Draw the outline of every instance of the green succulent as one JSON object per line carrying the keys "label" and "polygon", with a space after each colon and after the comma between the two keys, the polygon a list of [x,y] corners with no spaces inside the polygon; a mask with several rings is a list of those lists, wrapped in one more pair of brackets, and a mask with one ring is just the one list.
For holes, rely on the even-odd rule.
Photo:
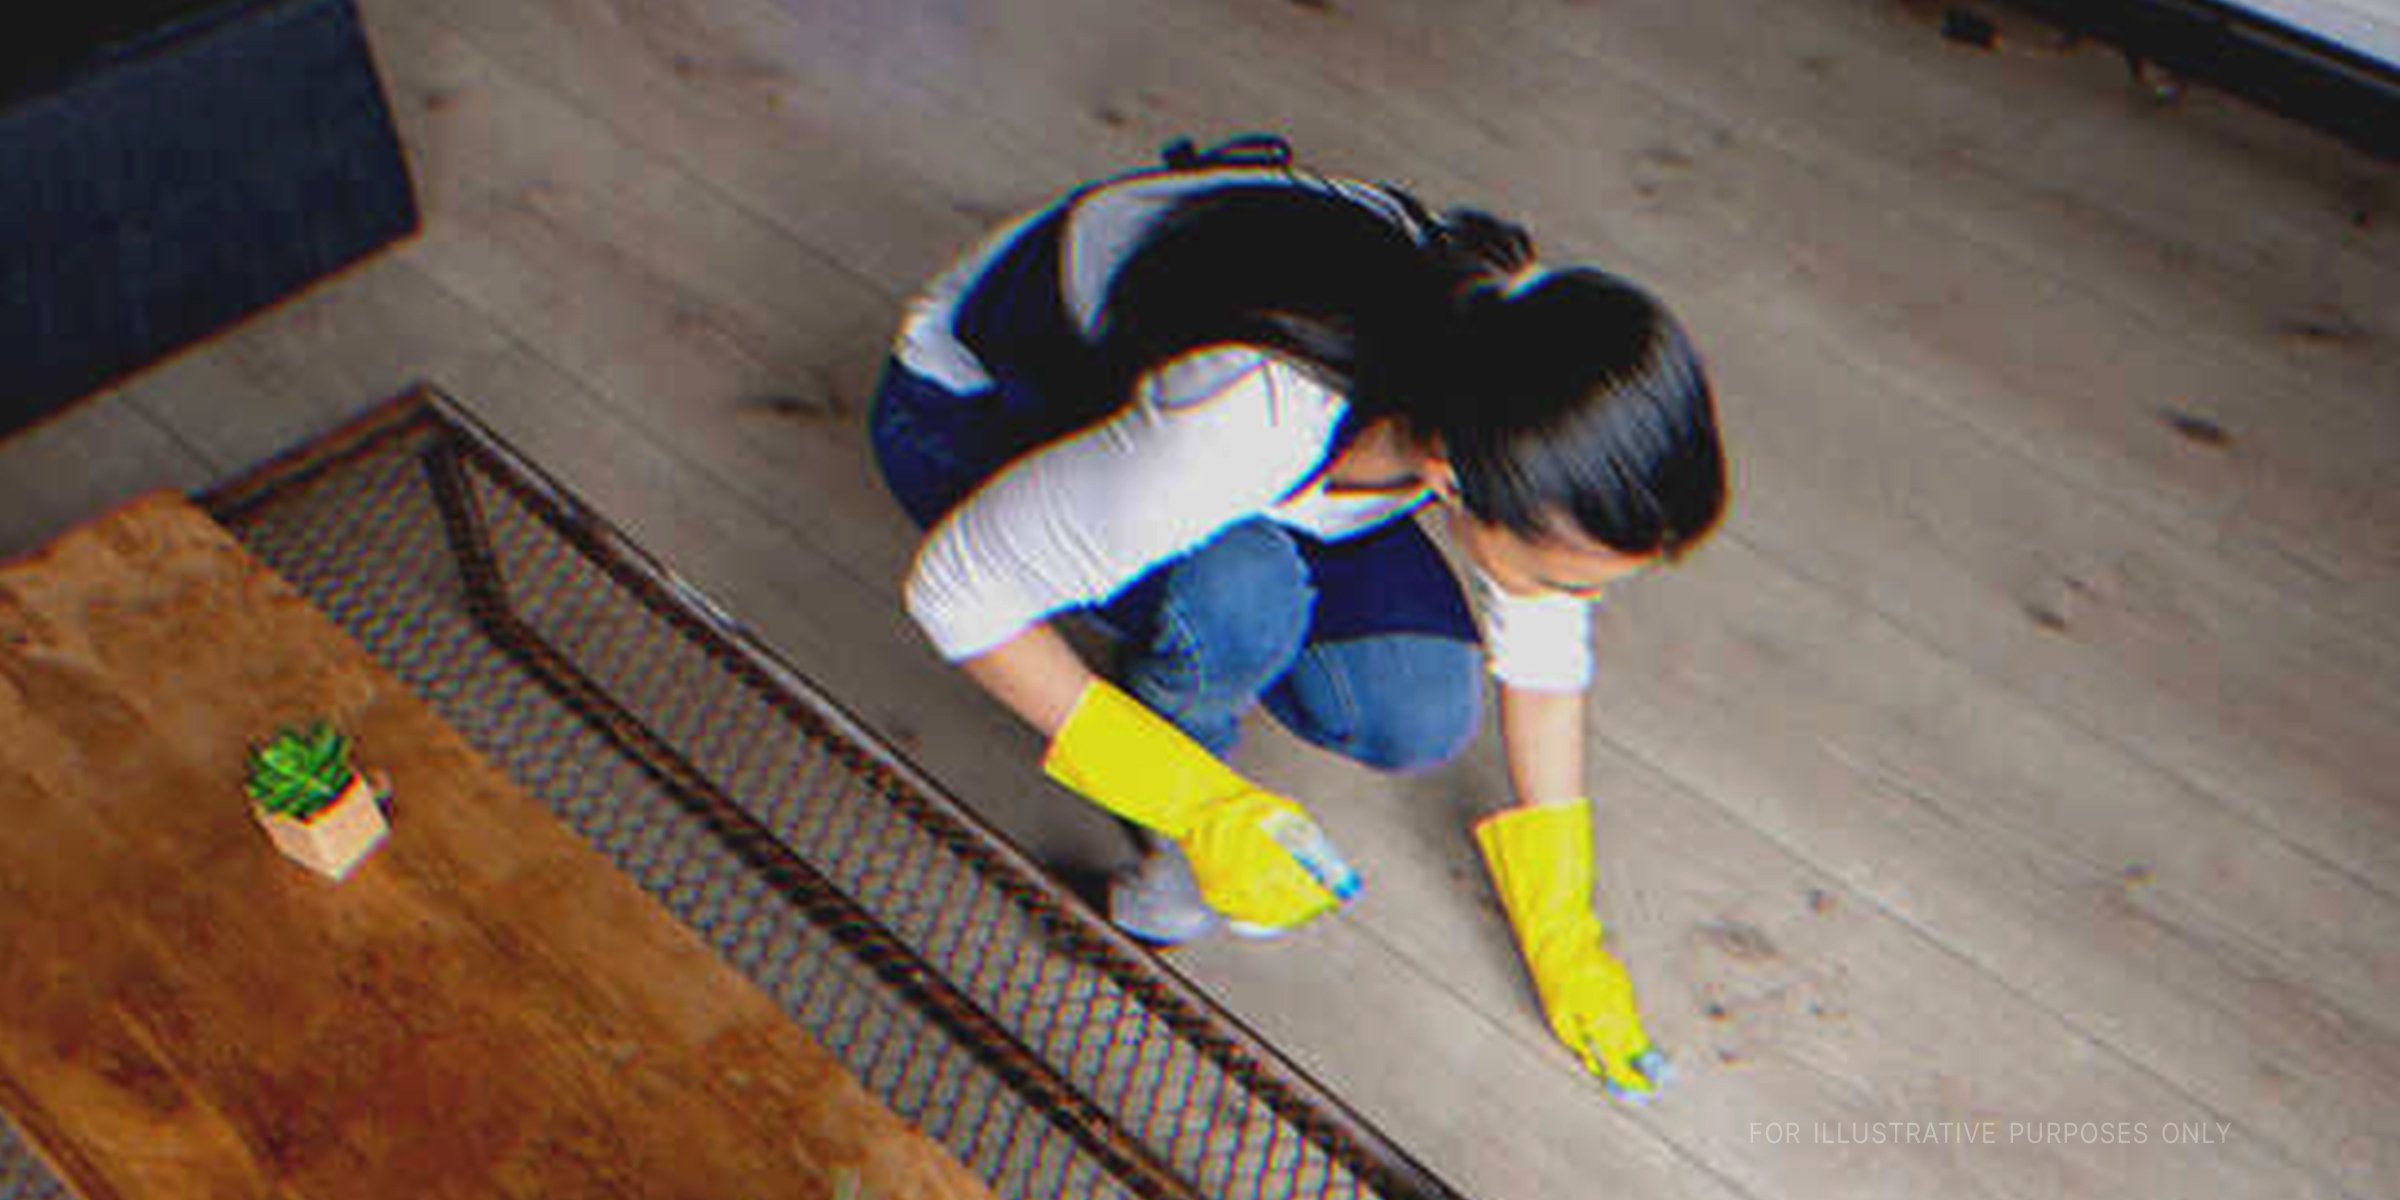
{"label": "green succulent", "polygon": [[306,822],[337,799],[354,777],[349,760],[350,742],[328,723],[321,722],[302,728],[288,728],[252,751],[247,793],[264,811]]}

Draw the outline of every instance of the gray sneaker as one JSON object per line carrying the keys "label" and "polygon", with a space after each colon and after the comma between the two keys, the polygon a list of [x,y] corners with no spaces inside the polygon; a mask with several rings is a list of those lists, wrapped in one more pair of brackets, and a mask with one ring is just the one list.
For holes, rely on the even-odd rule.
{"label": "gray sneaker", "polygon": [[1210,934],[1224,923],[1218,914],[1203,901],[1185,854],[1172,844],[1158,838],[1136,865],[1119,872],[1108,880],[1108,915],[1114,924],[1128,934],[1150,945],[1163,947],[1184,944]]}

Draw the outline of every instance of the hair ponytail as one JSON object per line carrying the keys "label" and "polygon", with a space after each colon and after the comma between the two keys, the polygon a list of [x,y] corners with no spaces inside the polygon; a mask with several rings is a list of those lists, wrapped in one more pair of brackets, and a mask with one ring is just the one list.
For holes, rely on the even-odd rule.
{"label": "hair ponytail", "polygon": [[1412,229],[1332,189],[1281,183],[1231,182],[1184,200],[1158,223],[1110,281],[1096,333],[1103,376],[1113,388],[1129,387],[1142,373],[1191,350],[1233,342],[1283,352],[1345,392],[1363,417],[1418,409],[1406,395],[1449,315],[1449,278]]}
{"label": "hair ponytail", "polygon": [[1447,389],[1455,407],[1438,433],[1457,475],[1461,499],[1474,516],[1536,540],[1556,536],[1562,516],[1589,538],[1624,553],[1679,555],[1708,534],[1723,516],[1725,479],[1712,393],[1696,351],[1679,323],[1647,292],[1606,272],[1578,267],[1545,273],[1528,286],[1478,289],[1462,312],[1450,351],[1463,370],[1475,373]]}
{"label": "hair ponytail", "polygon": [[1537,253],[1532,238],[1523,227],[1479,210],[1460,207],[1449,211],[1432,227],[1427,249],[1456,292],[1462,294],[1478,286],[1504,280],[1533,265]]}

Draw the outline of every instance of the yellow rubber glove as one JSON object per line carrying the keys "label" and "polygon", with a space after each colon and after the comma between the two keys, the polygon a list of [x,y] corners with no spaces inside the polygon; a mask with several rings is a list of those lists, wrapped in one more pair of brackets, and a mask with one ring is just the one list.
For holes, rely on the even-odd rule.
{"label": "yellow rubber glove", "polygon": [[1666,1083],[1667,1062],[1642,1029],[1629,978],[1621,962],[1603,946],[1603,928],[1593,909],[1594,868],[1591,805],[1582,800],[1516,809],[1483,821],[1474,832],[1555,1036],[1582,1056],[1585,1065],[1617,1098],[1640,1103]]}
{"label": "yellow rubber glove", "polygon": [[1174,840],[1187,856],[1203,899],[1230,921],[1257,931],[1286,931],[1338,907],[1358,891],[1357,877],[1333,854],[1312,819],[1294,802],[1258,789],[1164,719],[1108,682],[1095,679],[1084,691],[1048,748],[1042,767],[1050,777],[1114,813]]}

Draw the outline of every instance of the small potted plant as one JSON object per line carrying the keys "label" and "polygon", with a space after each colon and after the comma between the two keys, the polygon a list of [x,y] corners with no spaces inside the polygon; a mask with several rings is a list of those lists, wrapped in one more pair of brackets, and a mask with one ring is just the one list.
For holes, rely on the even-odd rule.
{"label": "small potted plant", "polygon": [[286,729],[252,751],[247,791],[253,802],[253,812],[279,850],[293,860],[331,879],[340,880],[382,842],[389,831],[373,784],[350,764],[350,740],[329,724],[321,722],[304,728]]}

